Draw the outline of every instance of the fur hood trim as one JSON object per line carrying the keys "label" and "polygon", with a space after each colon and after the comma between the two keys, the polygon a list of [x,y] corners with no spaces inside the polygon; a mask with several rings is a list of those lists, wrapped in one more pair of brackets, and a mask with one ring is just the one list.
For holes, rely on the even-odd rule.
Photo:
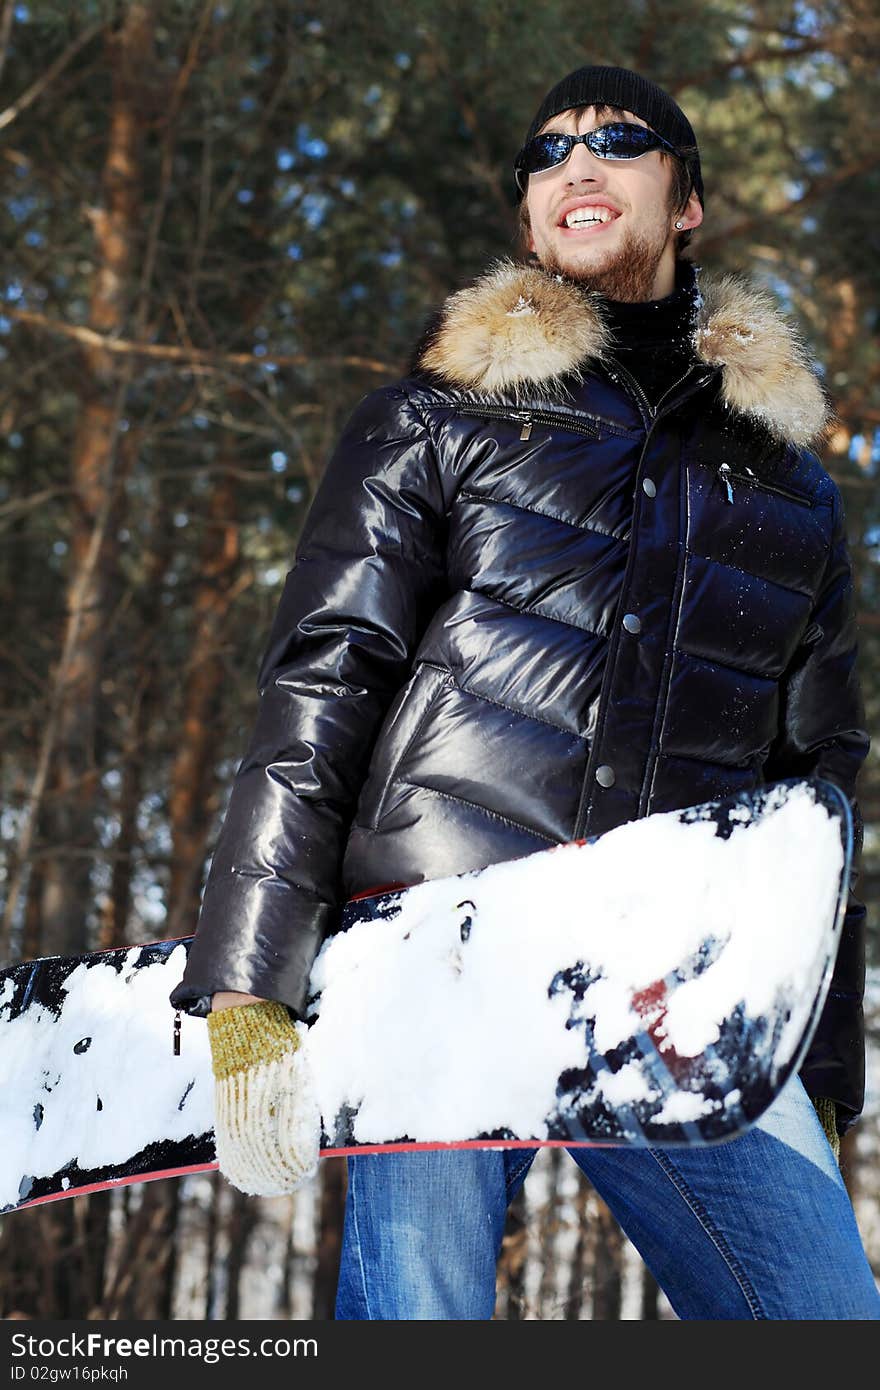
{"label": "fur hood trim", "polygon": [[[608,360],[613,349],[612,334],[604,318],[600,294],[542,270],[501,257],[472,284],[448,296],[417,349],[414,361],[416,368],[439,376],[445,384],[487,397],[496,392],[512,392],[518,402],[526,389],[539,385],[565,393],[572,380],[581,382],[592,361]],[[816,442],[826,431],[834,415],[801,336],[769,293],[744,276],[729,273],[714,277],[700,272],[693,345],[698,358],[721,369],[720,398],[726,406],[768,427],[775,437],[801,447]]]}

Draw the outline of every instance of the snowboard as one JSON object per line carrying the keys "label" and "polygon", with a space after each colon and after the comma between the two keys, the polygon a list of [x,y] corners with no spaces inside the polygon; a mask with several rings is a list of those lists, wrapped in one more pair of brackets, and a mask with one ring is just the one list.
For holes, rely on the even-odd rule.
{"label": "snowboard", "polygon": [[[321,1156],[428,1148],[598,1144],[676,1147],[719,1143],[743,1133],[765,1111],[803,1059],[827,993],[845,912],[852,855],[852,817],[847,797],[827,780],[791,778],[676,811],[656,812],[602,833],[466,872],[352,897],[315,959],[304,1020],[295,1024],[320,1108]],[[0,971],[0,1212],[127,1183],[204,1171],[217,1167],[213,1139],[213,1085],[206,1022],[172,1010],[167,998],[182,976],[192,936],[76,956],[42,958]]]}

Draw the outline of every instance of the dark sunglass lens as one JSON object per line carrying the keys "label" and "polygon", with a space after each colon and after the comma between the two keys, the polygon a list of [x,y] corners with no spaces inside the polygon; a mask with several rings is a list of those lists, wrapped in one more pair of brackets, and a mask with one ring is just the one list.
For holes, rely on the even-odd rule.
{"label": "dark sunglass lens", "polygon": [[644,127],[631,123],[619,123],[606,126],[599,132],[603,138],[603,155],[610,158],[632,158],[642,154],[655,147],[657,143],[654,133]]}
{"label": "dark sunglass lens", "polygon": [[569,138],[563,134],[547,134],[536,137],[525,147],[520,168],[526,173],[537,172],[554,166],[566,158],[571,148]]}

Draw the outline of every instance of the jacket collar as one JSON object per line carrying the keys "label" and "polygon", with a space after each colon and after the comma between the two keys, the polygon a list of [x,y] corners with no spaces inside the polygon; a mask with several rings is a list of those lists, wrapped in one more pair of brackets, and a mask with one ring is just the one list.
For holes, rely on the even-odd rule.
{"label": "jacket collar", "polygon": [[[495,392],[512,392],[517,403],[534,386],[565,391],[572,381],[580,382],[592,364],[609,362],[614,348],[601,294],[538,267],[518,264],[506,257],[496,260],[475,282],[449,295],[425,332],[412,360],[415,370],[429,372],[447,385],[488,400]],[[774,437],[801,447],[819,441],[834,415],[802,339],[770,294],[745,276],[729,273],[714,276],[700,272],[692,341],[697,358],[720,369],[720,400],[729,409],[768,427]]]}

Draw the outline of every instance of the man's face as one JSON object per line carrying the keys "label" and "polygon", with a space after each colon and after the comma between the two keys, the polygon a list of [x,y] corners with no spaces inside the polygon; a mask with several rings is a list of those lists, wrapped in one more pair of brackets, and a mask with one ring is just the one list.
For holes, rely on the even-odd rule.
{"label": "man's face", "polygon": [[[585,144],[578,144],[562,164],[529,176],[526,196],[531,228],[531,247],[546,270],[560,272],[616,300],[639,301],[662,297],[675,289],[675,241],[679,233],[673,224],[680,219],[688,229],[702,222],[702,207],[693,192],[683,213],[670,206],[673,172],[671,161],[662,159],[658,149],[630,161],[603,159],[593,154]],[[538,132],[556,131],[578,135],[618,119],[646,126],[647,122],[630,112],[597,114],[592,106],[577,121],[572,110],[549,119]],[[613,219],[571,229],[565,225],[566,210],[584,196],[608,206]]]}

